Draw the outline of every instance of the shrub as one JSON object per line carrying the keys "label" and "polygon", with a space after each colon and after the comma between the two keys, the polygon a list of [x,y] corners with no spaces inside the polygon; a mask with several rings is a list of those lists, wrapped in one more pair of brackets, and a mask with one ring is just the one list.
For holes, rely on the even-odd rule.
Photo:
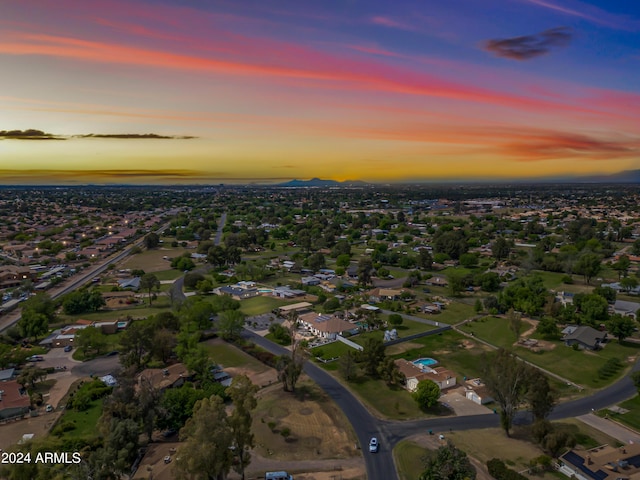
{"label": "shrub", "polygon": [[503,461],[495,458],[488,461],[487,464],[488,471],[491,476],[497,480],[527,480],[527,477],[524,476],[513,470],[509,469]]}

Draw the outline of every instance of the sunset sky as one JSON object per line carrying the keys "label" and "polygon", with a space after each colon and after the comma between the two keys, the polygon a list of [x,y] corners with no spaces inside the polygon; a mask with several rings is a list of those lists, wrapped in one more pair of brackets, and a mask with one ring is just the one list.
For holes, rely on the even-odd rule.
{"label": "sunset sky", "polygon": [[395,181],[482,180],[610,173],[640,168],[640,3],[636,0],[333,0],[182,0],[146,1],[20,0],[0,4],[0,183],[269,183],[316,177],[340,180]]}

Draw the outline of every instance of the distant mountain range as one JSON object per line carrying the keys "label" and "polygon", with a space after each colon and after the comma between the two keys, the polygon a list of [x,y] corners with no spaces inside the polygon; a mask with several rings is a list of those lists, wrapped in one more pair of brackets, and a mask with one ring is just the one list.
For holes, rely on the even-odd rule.
{"label": "distant mountain range", "polygon": [[635,183],[640,183],[640,170],[629,170],[607,175],[601,175],[575,178],[577,182],[584,183],[626,183],[630,184]]}
{"label": "distant mountain range", "polygon": [[275,185],[281,187],[333,187],[356,186],[360,186],[367,185],[367,182],[359,181],[353,181],[349,180],[341,182],[340,181],[315,178],[308,180],[302,180],[296,179],[283,183]]}
{"label": "distant mountain range", "polygon": [[[463,183],[546,183],[582,183],[605,184],[640,184],[640,169],[636,170],[629,170],[611,174],[583,176],[542,177],[534,178],[500,179],[492,180],[487,178],[474,180],[468,179],[462,179],[458,180],[450,179],[418,180],[415,182],[405,181],[400,183],[436,183],[440,184]],[[308,180],[303,180],[295,179],[274,186],[280,187],[302,188],[307,187],[332,187],[361,186],[372,185],[371,183],[358,180],[349,180],[341,182],[334,180],[315,178]]]}

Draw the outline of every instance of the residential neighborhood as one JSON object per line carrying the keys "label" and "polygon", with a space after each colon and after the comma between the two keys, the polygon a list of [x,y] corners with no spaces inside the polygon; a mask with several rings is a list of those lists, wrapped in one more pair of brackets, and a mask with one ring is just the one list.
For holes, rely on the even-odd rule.
{"label": "residential neighborhood", "polygon": [[[246,447],[253,460],[244,467],[252,479],[274,470],[268,460],[275,455],[298,478],[332,471],[331,461],[353,465],[353,478],[366,478],[371,461],[419,442],[433,442],[427,427],[422,440],[399,432],[396,446],[380,431],[375,459],[352,446],[368,442],[365,424],[353,424],[353,433],[336,426],[349,421],[348,408],[361,408],[370,419],[387,418],[402,432],[445,417],[451,428],[468,420],[491,435],[520,435],[530,451],[553,459],[547,471],[568,472],[596,443],[612,445],[621,438],[579,426],[551,448],[551,438],[567,427],[561,415],[576,402],[589,413],[634,429],[632,416],[616,411],[635,411],[633,390],[615,388],[633,369],[640,346],[637,321],[640,299],[635,295],[640,247],[640,223],[630,191],[608,199],[608,210],[596,189],[557,190],[531,188],[526,195],[487,195],[479,186],[431,198],[430,189],[285,189],[201,188],[170,189],[172,200],[141,210],[158,192],[139,188],[116,212],[100,206],[119,192],[98,188],[89,199],[78,189],[35,192],[22,206],[20,217],[3,216],[2,262],[3,319],[0,428],[16,430],[0,446],[5,451],[28,433],[34,443],[49,438],[63,443],[73,437],[92,445],[102,422],[127,422],[136,449],[124,451],[116,439],[103,438],[122,450],[121,474],[134,472],[136,478],[170,478],[185,444],[181,433],[193,432],[197,403],[222,401],[216,415],[234,415],[235,387],[257,398],[250,423],[253,439]],[[298,390],[316,399],[304,411],[341,435],[318,437],[317,447],[290,452],[289,442],[310,442],[309,424],[295,417]],[[612,402],[586,408],[592,396],[612,389]],[[325,376],[340,384],[341,396],[321,392]],[[522,382],[516,396],[504,396],[510,381]],[[471,445],[473,457],[484,458],[487,445]],[[532,412],[533,424],[518,423],[519,413]],[[320,463],[306,471],[295,464],[312,459]],[[122,404],[146,405],[118,416]],[[88,467],[94,454],[110,444],[86,451]],[[238,456],[229,455],[230,478],[243,472],[230,473]],[[544,425],[546,433],[538,435],[531,425]],[[289,405],[277,415],[272,404]],[[91,423],[77,420],[90,411]],[[45,203],[51,215],[38,216]]]}

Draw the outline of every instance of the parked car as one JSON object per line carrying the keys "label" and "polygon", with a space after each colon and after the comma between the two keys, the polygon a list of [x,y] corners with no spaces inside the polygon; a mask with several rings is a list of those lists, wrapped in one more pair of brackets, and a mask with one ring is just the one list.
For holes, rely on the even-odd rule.
{"label": "parked car", "polygon": [[48,412],[52,412],[54,410],[52,405],[51,404],[47,404],[45,408],[45,411]]}
{"label": "parked car", "polygon": [[168,455],[164,457],[164,463],[167,464],[171,462],[171,457],[172,456]]}
{"label": "parked car", "polygon": [[64,352],[68,352],[72,351],[73,347],[70,345],[68,345],[64,347]]}
{"label": "parked car", "polygon": [[369,452],[374,453],[378,452],[379,444],[378,440],[376,437],[372,437],[369,443]]}
{"label": "parked car", "polygon": [[30,362],[35,362],[42,361],[45,359],[40,355],[33,355],[29,357],[26,359]]}

